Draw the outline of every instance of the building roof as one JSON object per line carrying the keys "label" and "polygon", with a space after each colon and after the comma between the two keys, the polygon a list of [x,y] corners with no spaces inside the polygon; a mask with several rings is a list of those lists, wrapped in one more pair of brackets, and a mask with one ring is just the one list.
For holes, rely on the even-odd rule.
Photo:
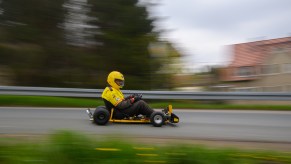
{"label": "building roof", "polygon": [[275,39],[258,41],[238,44],[233,45],[233,52],[234,58],[229,67],[234,67],[249,66],[253,66],[257,65],[262,64],[263,61],[268,53],[270,47],[273,47],[274,45],[283,43],[287,42],[291,42],[291,37],[286,37],[284,38],[279,38]]}
{"label": "building roof", "polygon": [[274,49],[275,48],[288,45],[287,46],[291,48],[291,37],[284,37],[286,38],[281,38],[266,40],[244,43],[236,44],[232,45],[233,49],[232,53],[234,57],[232,61],[229,65],[229,66],[223,69],[221,69],[220,75],[220,80],[225,81],[232,81],[251,80],[256,78],[254,77],[240,77],[235,75],[234,73],[235,69],[233,69],[238,67],[253,66],[257,66],[264,63],[265,60],[268,56]]}

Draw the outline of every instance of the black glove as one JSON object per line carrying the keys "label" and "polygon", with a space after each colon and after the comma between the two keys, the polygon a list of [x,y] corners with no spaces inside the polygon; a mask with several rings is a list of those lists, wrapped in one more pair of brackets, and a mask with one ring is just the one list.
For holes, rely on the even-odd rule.
{"label": "black glove", "polygon": [[124,98],[127,100],[128,99],[131,99],[139,95],[135,93],[136,94],[133,94]]}
{"label": "black glove", "polygon": [[142,99],[142,94],[134,94],[134,102],[136,102]]}
{"label": "black glove", "polygon": [[126,99],[124,100],[129,100],[127,99],[135,98],[131,95],[124,98]]}

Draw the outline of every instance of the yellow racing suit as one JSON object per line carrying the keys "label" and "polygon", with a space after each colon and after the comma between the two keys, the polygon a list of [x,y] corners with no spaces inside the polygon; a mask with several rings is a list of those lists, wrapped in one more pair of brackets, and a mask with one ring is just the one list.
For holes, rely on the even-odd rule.
{"label": "yellow racing suit", "polygon": [[103,92],[102,94],[102,98],[108,101],[109,102],[115,107],[119,109],[123,109],[127,108],[133,104],[132,100],[128,98],[129,99],[125,99],[123,93],[119,90],[112,87],[106,87]]}

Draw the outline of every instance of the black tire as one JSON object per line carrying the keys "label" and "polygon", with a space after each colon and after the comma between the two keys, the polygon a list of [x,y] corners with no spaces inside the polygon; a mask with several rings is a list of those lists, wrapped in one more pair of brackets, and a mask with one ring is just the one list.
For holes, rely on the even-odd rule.
{"label": "black tire", "polygon": [[153,126],[157,127],[161,127],[165,122],[165,117],[164,113],[156,111],[157,112],[153,112],[150,117],[150,121]]}
{"label": "black tire", "polygon": [[98,106],[94,112],[93,116],[94,122],[95,123],[99,125],[103,125],[107,124],[108,120],[109,122],[110,115],[109,111],[105,108],[107,107],[101,106],[99,106],[99,108]]}

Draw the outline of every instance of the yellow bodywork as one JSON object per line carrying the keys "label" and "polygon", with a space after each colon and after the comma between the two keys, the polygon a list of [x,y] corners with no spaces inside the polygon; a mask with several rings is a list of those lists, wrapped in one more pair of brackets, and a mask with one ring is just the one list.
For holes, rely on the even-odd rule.
{"label": "yellow bodywork", "polygon": [[173,108],[172,110],[172,105],[169,105],[168,108],[170,114],[172,114]]}

